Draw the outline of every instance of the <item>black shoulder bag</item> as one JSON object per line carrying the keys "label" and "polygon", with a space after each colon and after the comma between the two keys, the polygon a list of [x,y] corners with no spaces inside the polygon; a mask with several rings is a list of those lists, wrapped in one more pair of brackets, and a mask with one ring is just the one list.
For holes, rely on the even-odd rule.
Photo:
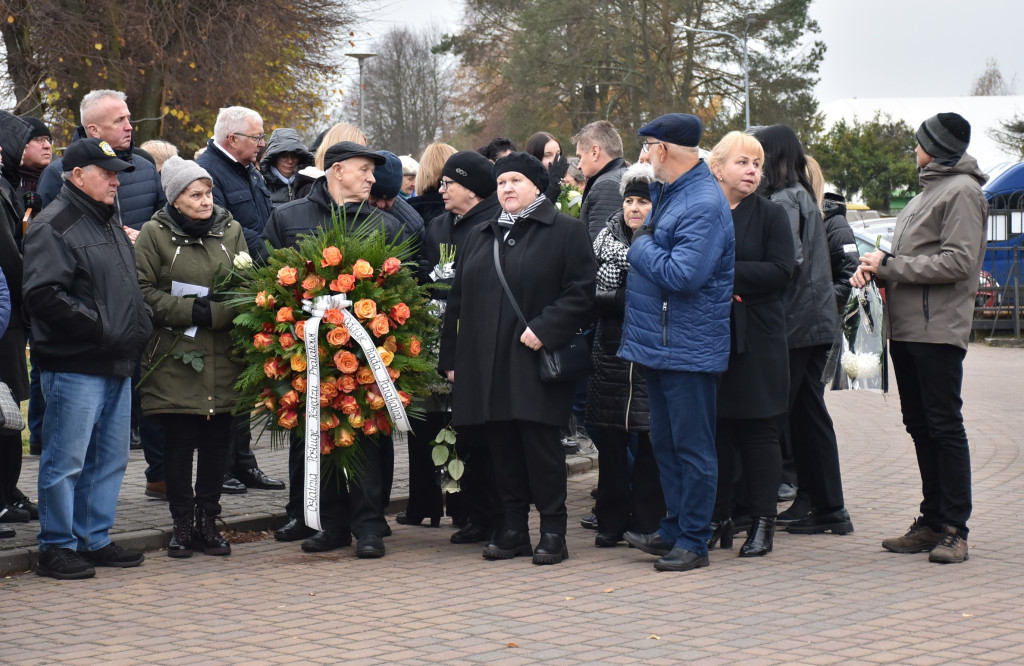
{"label": "black shoulder bag", "polygon": [[[574,382],[586,378],[592,370],[592,361],[591,352],[585,336],[582,331],[577,331],[568,343],[554,350],[549,350],[545,345],[539,350],[540,368],[540,378],[543,383],[551,383]],[[495,236],[493,247],[494,266],[506,295],[524,328],[528,326],[524,316],[506,281],[499,259],[499,240]]]}

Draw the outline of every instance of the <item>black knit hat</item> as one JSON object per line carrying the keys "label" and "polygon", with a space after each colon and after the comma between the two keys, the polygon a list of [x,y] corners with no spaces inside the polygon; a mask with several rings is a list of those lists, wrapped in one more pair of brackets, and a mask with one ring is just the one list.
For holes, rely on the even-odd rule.
{"label": "black knit hat", "polygon": [[52,134],[46,124],[41,120],[32,116],[20,116],[20,118],[30,125],[30,131],[29,140],[43,136],[52,137]]}
{"label": "black knit hat", "polygon": [[375,168],[374,175],[375,181],[371,188],[371,196],[383,199],[392,199],[397,196],[403,183],[402,164],[400,158],[392,152],[382,150],[378,153],[385,158],[385,162]]}
{"label": "black knit hat", "polygon": [[493,166],[493,176],[495,180],[502,174],[508,172],[517,172],[522,174],[528,179],[533,182],[541,193],[546,192],[549,182],[548,173],[542,162],[532,155],[525,152],[513,152],[497,160]]}
{"label": "black knit hat", "polygon": [[936,158],[959,158],[965,153],[970,141],[971,131],[970,123],[959,114],[951,113],[940,113],[924,121],[917,131],[916,138],[922,149],[929,155]]}
{"label": "black knit hat", "polygon": [[475,151],[466,150],[455,153],[447,160],[442,169],[442,177],[447,177],[466,188],[481,198],[485,198],[496,191],[496,176],[492,175],[493,165],[487,158]]}

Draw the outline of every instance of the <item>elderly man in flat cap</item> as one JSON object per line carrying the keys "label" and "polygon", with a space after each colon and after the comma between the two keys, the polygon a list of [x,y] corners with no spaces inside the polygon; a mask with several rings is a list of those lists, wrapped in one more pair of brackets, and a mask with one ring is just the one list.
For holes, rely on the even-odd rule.
{"label": "elderly man in flat cap", "polygon": [[652,164],[658,183],[650,185],[653,210],[645,225],[636,231],[627,257],[631,267],[627,279],[627,305],[619,356],[644,366],[650,405],[651,438],[668,511],[658,531],[648,534],[625,532],[624,539],[644,551],[661,557],[653,565],[662,571],[683,571],[708,566],[708,541],[717,480],[717,459],[715,445],[716,397],[718,377],[726,369],[730,348],[730,307],[733,291],[735,241],[731,213],[727,201],[697,149],[703,126],[695,115],[676,113],[659,117],[638,130],[643,142],[642,153]]}
{"label": "elderly man in flat cap", "polygon": [[921,191],[897,217],[892,253],[874,251],[860,257],[861,266],[850,282],[858,288],[875,275],[886,282],[885,328],[890,338],[889,348],[899,391],[904,424],[915,445],[923,489],[921,513],[904,536],[882,540],[882,547],[896,553],[928,552],[931,563],[960,563],[968,558],[967,521],[972,511],[970,453],[961,411],[962,367],[971,331],[975,299],[986,246],[987,201],[980,187],[988,180],[973,157],[966,153],[971,131],[969,123],[957,113],[941,113],[926,120],[918,129],[916,154]]}

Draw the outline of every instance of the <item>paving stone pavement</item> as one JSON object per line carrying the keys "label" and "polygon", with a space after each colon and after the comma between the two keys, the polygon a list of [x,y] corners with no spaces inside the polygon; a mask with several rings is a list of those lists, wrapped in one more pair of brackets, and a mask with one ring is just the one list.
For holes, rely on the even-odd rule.
{"label": "paving stone pavement", "polygon": [[[223,663],[518,664],[636,663],[965,664],[1024,663],[1024,582],[1012,533],[1024,512],[1023,419],[1019,410],[1024,387],[1024,350],[991,348],[973,344],[967,357],[964,412],[971,441],[975,499],[969,562],[959,565],[932,565],[925,554],[895,555],[880,548],[880,539],[904,532],[916,514],[919,486],[913,450],[901,424],[897,394],[829,393],[828,402],[839,434],[846,498],[857,531],[849,536],[779,534],[774,552],[764,559],[738,560],[735,551],[712,551],[710,568],[681,574],[655,572],[651,557],[628,547],[597,549],[577,518],[589,510],[596,472],[573,475],[569,485],[571,559],[557,566],[535,567],[526,557],[500,563],[482,560],[479,546],[454,546],[447,542],[452,530],[395,525],[383,560],[357,560],[352,547],[314,556],[272,540],[235,545],[232,556],[173,560],[153,551],[139,569],[101,569],[94,580],[63,582],[20,573],[0,581],[0,662],[7,664],[80,663]],[[140,529],[156,518],[123,517],[124,511],[165,512],[163,504],[138,500],[142,487],[126,485],[120,521]],[[258,450],[257,455],[267,471],[281,472],[283,452]],[[251,493],[244,500],[283,504],[283,493]]]}

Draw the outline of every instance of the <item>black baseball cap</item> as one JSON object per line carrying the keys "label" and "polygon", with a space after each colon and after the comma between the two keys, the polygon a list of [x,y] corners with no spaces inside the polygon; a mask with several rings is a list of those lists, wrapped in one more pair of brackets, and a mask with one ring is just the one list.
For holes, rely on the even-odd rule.
{"label": "black baseball cap", "polygon": [[341,141],[330,146],[325,153],[324,158],[324,166],[325,170],[330,169],[335,163],[357,157],[362,157],[370,159],[378,166],[385,164],[386,160],[385,156],[366,147],[360,144],[348,141]]}
{"label": "black baseball cap", "polygon": [[117,172],[131,172],[136,168],[131,164],[118,158],[114,151],[107,142],[94,138],[86,138],[74,142],[65,150],[62,160],[63,172],[70,172],[75,168],[96,165],[107,170]]}

